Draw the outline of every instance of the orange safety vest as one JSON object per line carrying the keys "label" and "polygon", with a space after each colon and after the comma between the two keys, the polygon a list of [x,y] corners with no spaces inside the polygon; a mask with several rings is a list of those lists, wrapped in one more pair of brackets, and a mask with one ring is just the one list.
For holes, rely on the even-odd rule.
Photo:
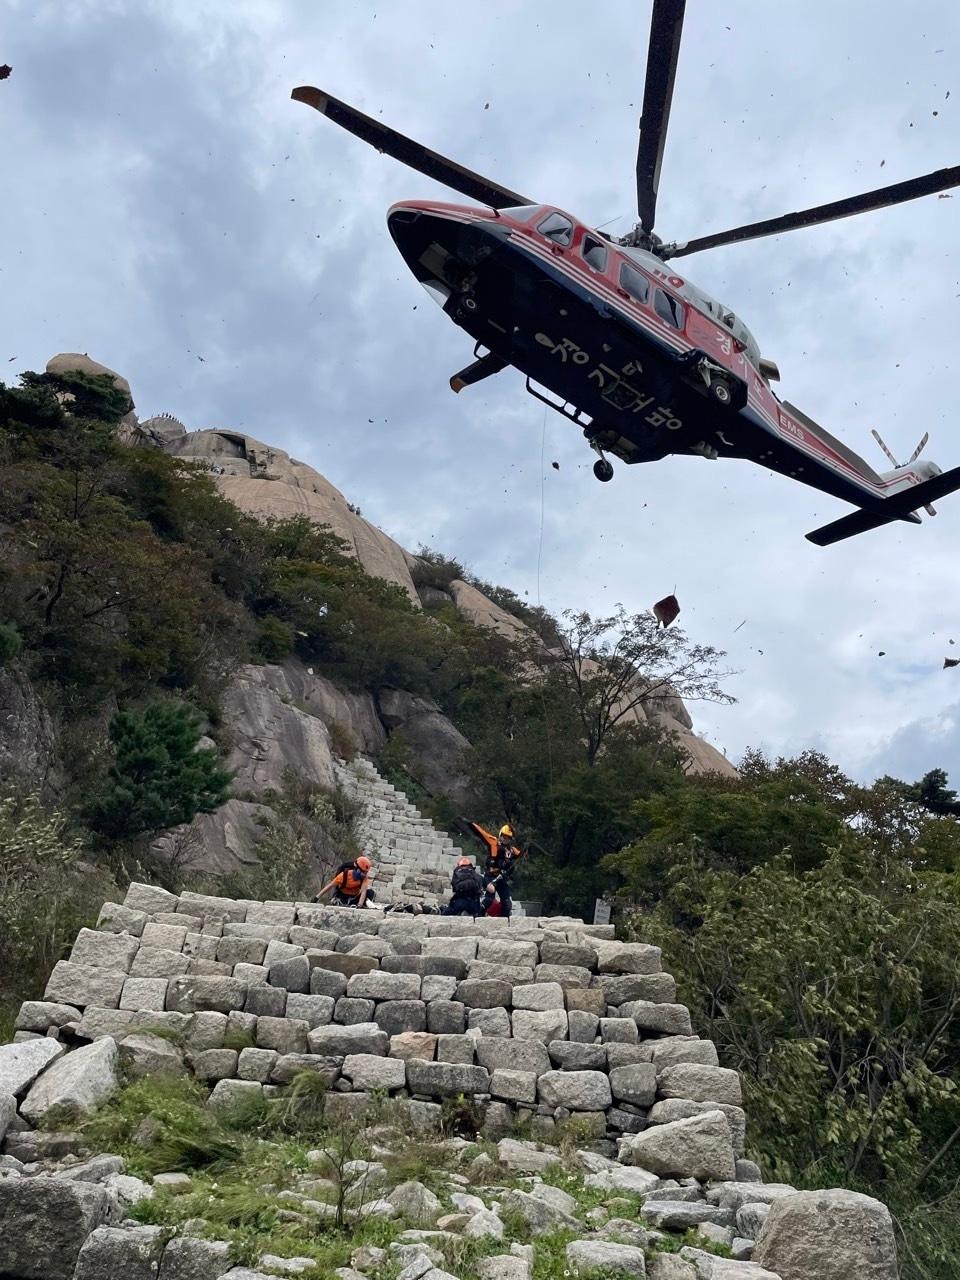
{"label": "orange safety vest", "polygon": [[501,854],[498,837],[485,829],[477,823],[471,821],[469,825],[473,831],[487,847],[487,860],[485,871],[488,876],[495,870],[498,872],[523,856],[522,852],[517,846],[509,846],[508,851],[512,856],[508,859]]}
{"label": "orange safety vest", "polygon": [[334,885],[343,895],[351,898],[359,895],[366,877],[361,870],[351,865],[340,871],[334,879]]}

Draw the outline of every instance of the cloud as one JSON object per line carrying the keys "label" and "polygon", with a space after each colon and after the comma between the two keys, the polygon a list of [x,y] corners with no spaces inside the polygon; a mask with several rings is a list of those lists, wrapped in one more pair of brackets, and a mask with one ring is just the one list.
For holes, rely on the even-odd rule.
{"label": "cloud", "polygon": [[[513,371],[453,397],[446,379],[470,359],[470,342],[428,301],[397,256],[384,225],[392,201],[444,190],[371,150],[288,98],[294,84],[316,83],[504,183],[621,231],[630,224],[648,6],[616,6],[594,14],[569,0],[472,10],[428,0],[397,7],[361,0],[278,6],[265,0],[100,0],[70,4],[23,0],[7,7],[3,58],[16,67],[2,94],[0,238],[0,361],[9,371],[40,367],[57,350],[83,349],[130,377],[141,414],[169,409],[193,427],[240,427],[314,465],[407,547],[427,542],[548,607],[643,608],[676,588],[690,634],[730,651],[736,707],[692,707],[699,726],[734,757],[756,742],[780,753],[818,744],[849,770],[921,774],[931,761],[960,774],[955,715],[940,668],[949,638],[960,632],[955,569],[960,501],[945,499],[937,519],[921,528],[889,527],[829,550],[814,549],[801,535],[842,513],[841,504],[748,464],[672,458],[652,466],[619,467],[612,485],[596,485],[581,434],[527,396]],[[952,164],[959,90],[949,80],[960,31],[960,11],[945,0],[924,0],[877,23],[875,5],[859,0],[816,14],[802,0],[782,0],[773,24],[765,0],[744,0],[734,8],[689,7],[661,187],[659,230],[683,238],[846,195]],[[953,378],[960,286],[955,246],[960,194],[685,259],[684,271],[742,315],[783,371],[782,394],[879,464],[868,430],[875,425],[901,457],[929,430],[929,456],[956,466]]]}

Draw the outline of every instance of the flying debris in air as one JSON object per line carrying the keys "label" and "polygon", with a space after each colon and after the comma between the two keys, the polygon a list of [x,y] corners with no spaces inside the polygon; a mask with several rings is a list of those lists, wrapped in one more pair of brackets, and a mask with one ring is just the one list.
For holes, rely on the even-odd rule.
{"label": "flying debris in air", "polygon": [[960,665],[960,659],[950,658],[944,658],[943,665],[943,669],[949,669]]}
{"label": "flying debris in air", "polygon": [[560,464],[556,461],[552,461],[551,465],[553,469],[558,470],[560,469]]}
{"label": "flying debris in air", "polygon": [[877,656],[882,658],[882,657],[886,656],[886,651],[879,651]]}
{"label": "flying debris in air", "polygon": [[0,80],[5,80],[12,74],[12,67],[8,64],[0,65]]}
{"label": "flying debris in air", "polygon": [[680,613],[680,605],[675,595],[671,594],[655,603],[652,610],[659,624],[666,630]]}

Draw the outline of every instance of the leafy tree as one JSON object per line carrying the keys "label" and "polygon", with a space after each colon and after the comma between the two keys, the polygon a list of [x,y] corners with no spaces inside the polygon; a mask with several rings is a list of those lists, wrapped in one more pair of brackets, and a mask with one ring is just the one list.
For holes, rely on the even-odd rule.
{"label": "leafy tree", "polygon": [[909,789],[911,798],[928,811],[939,816],[960,816],[960,801],[956,791],[947,786],[947,773],[941,769],[934,769],[925,774],[922,779]]}
{"label": "leafy tree", "polygon": [[725,703],[734,701],[720,686],[720,681],[732,673],[718,666],[725,654],[711,646],[693,643],[679,627],[661,628],[652,614],[629,615],[621,605],[613,614],[595,619],[585,612],[564,612],[558,648],[552,651],[531,643],[528,658],[539,667],[543,679],[562,688],[571,699],[579,721],[581,746],[587,763],[592,766],[617,730],[644,717],[647,707],[654,711],[677,697]]}
{"label": "leafy tree", "polygon": [[[635,806],[650,826],[642,838],[605,863],[625,876],[627,893],[645,906],[627,917],[628,934],[659,945],[699,1032],[717,1042],[722,1064],[741,1071],[750,1126],[748,1141],[768,1176],[803,1185],[845,1185],[890,1202],[903,1235],[904,1276],[918,1280],[949,1274],[960,1245],[957,1213],[960,1172],[960,969],[955,942],[960,923],[960,895],[950,856],[958,825],[952,817],[930,818],[911,797],[911,785],[887,778],[860,788],[816,752],[772,763],[753,752],[739,780],[692,779]],[[930,829],[945,832],[943,845],[931,845]]]}
{"label": "leafy tree", "polygon": [[226,800],[230,779],[214,749],[199,747],[202,728],[198,715],[185,704],[172,702],[153,703],[142,712],[119,712],[111,721],[109,733],[115,756],[105,785],[91,808],[91,822],[97,830],[110,839],[119,839],[188,822],[199,812],[210,812]]}
{"label": "leafy tree", "polygon": [[[109,379],[76,379],[28,374],[20,391],[0,387],[0,519],[6,527],[4,554],[0,563],[0,608],[23,637],[26,666],[61,690],[61,707],[72,714],[98,705],[108,693],[141,693],[153,685],[215,687],[230,664],[233,649],[244,634],[244,619],[212,582],[205,552],[161,536],[131,503],[130,473],[138,471],[137,452],[119,444],[114,435],[117,416],[129,404]],[[99,415],[81,418],[67,408]]]}
{"label": "leafy tree", "polygon": [[822,863],[832,850],[856,840],[842,816],[825,803],[813,783],[801,776],[781,773],[727,778],[713,774],[677,779],[666,789],[638,801],[634,810],[641,836],[616,856],[616,865],[624,881],[626,892],[638,901],[650,902],[659,899],[664,876],[674,861],[686,851],[695,851],[711,869],[728,869],[742,874],[783,854],[797,870],[805,870]]}

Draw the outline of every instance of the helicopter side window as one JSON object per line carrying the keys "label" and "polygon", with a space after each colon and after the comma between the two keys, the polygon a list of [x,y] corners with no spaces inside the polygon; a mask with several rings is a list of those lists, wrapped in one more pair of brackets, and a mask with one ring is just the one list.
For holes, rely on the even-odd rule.
{"label": "helicopter side window", "polygon": [[606,247],[597,239],[589,235],[585,235],[582,244],[582,255],[588,266],[599,272],[604,272],[606,268],[607,254]]}
{"label": "helicopter side window", "polygon": [[657,289],[655,295],[654,308],[658,316],[673,327],[679,330],[683,330],[684,318],[684,310],[682,304],[661,289]]}
{"label": "helicopter side window", "polygon": [[620,286],[635,300],[642,303],[646,303],[649,296],[649,282],[645,276],[625,262],[621,267],[620,278]]}
{"label": "helicopter side window", "polygon": [[557,244],[564,246],[569,246],[572,238],[573,224],[570,219],[559,213],[555,212],[550,214],[538,225],[537,229],[541,235]]}

